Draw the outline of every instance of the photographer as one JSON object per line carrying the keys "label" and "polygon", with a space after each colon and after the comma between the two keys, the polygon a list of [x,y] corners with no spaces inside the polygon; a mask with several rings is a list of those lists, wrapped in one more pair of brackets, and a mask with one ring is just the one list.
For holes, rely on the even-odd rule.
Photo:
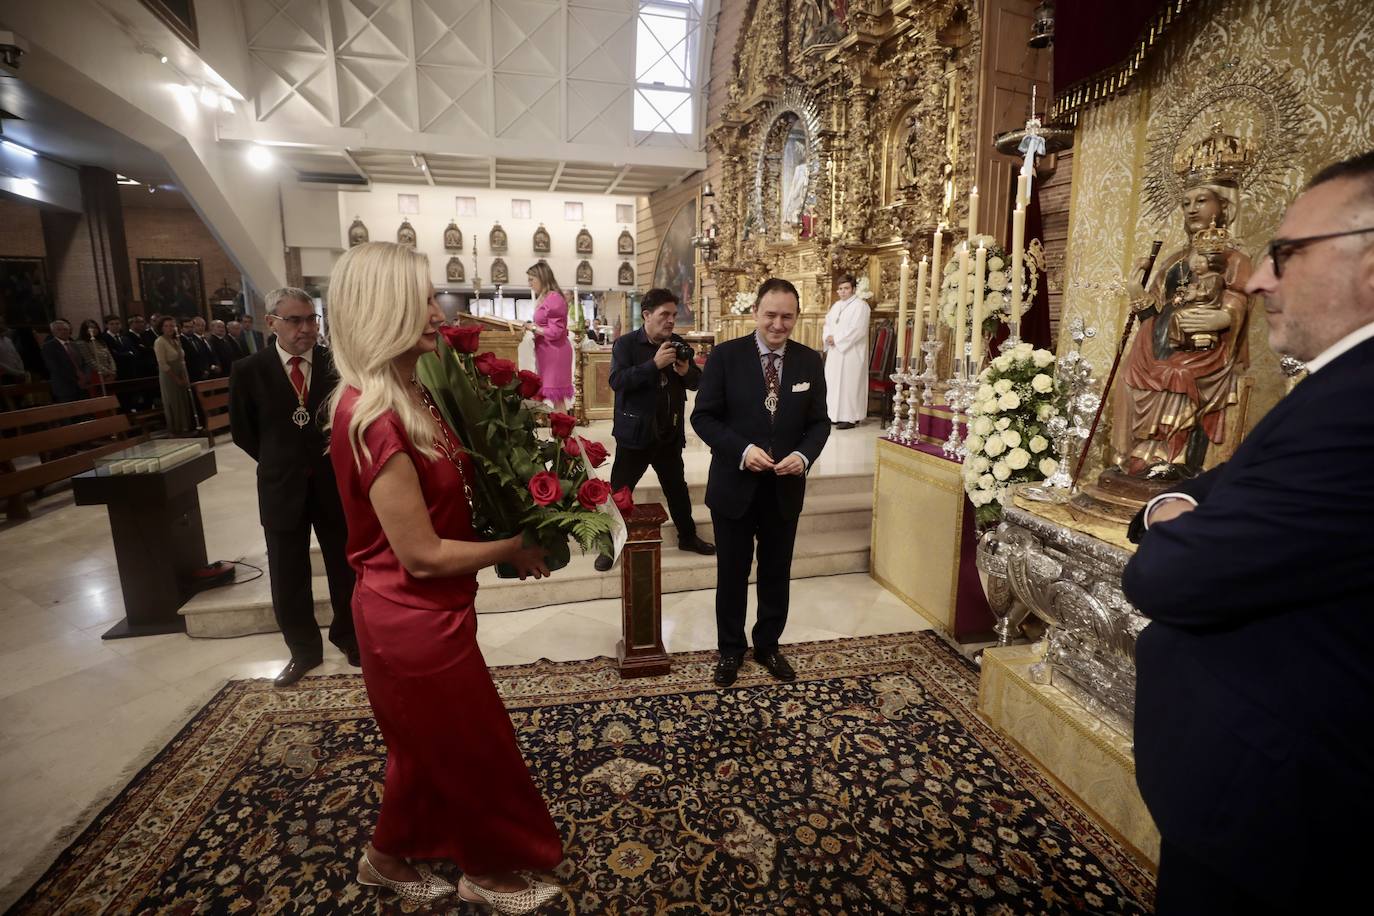
{"label": "photographer", "polygon": [[[648,467],[654,468],[678,533],[679,549],[713,556],[715,546],[697,536],[681,455],[685,446],[684,410],[687,390],[695,390],[702,375],[690,346],[673,333],[678,309],[678,296],[663,288],[648,290],[640,304],[643,327],[616,340],[612,353],[610,387],[616,392],[613,432],[617,447],[611,474],[611,488],[630,487],[632,491]],[[601,554],[595,564],[598,571],[610,570],[613,558]]]}

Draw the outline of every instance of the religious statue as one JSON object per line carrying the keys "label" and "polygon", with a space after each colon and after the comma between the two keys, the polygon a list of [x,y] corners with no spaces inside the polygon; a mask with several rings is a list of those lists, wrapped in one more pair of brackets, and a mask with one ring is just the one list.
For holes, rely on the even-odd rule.
{"label": "religious statue", "polygon": [[918,187],[921,175],[920,160],[920,135],[919,124],[915,115],[909,115],[905,122],[905,139],[898,154],[896,190],[910,192]]}
{"label": "religious statue", "polygon": [[404,220],[397,231],[397,243],[408,247],[415,248],[417,244],[417,240],[415,230],[408,220]]}
{"label": "religious statue", "polygon": [[576,237],[575,248],[576,253],[580,255],[590,255],[593,251],[593,239],[591,234],[585,226],[579,232]]}
{"label": "religious statue", "polygon": [[795,226],[800,224],[802,212],[807,202],[810,173],[807,160],[804,133],[795,128],[789,135],[785,144],[782,171],[782,194],[781,223],[785,226]]}
{"label": "religious statue", "polygon": [[635,274],[634,267],[627,261],[623,261],[618,269],[617,276],[617,285],[622,286],[631,287],[635,285]]}
{"label": "religious statue", "polygon": [[450,221],[443,234],[443,242],[445,250],[450,251],[461,251],[463,247],[463,238],[461,230],[458,228],[455,222]]}
{"label": "religious statue", "polygon": [[634,254],[635,248],[635,241],[634,237],[627,229],[623,229],[618,238],[617,245],[617,253],[623,256]]}
{"label": "religious statue", "polygon": [[498,221],[489,232],[489,248],[494,253],[505,253],[507,249],[507,234]]}
{"label": "religious statue", "polygon": [[591,265],[588,260],[583,260],[576,266],[575,281],[579,286],[591,286],[593,283],[593,270]]}
{"label": "religious statue", "polygon": [[549,254],[551,251],[551,237],[542,222],[533,234],[533,251],[537,254]]}
{"label": "religious statue", "polygon": [[462,283],[465,279],[465,271],[464,266],[461,260],[458,256],[453,256],[448,261],[446,267],[446,277],[448,282],[453,283]]}
{"label": "religious statue", "polygon": [[350,248],[369,241],[369,234],[365,224],[361,221],[360,217],[356,217],[348,229],[348,240]]}
{"label": "religious statue", "polygon": [[1193,477],[1203,469],[1209,447],[1225,443],[1230,425],[1240,420],[1234,413],[1241,378],[1248,367],[1247,329],[1250,302],[1243,290],[1253,268],[1249,257],[1235,248],[1227,228],[1234,219],[1236,174],[1253,155],[1242,140],[1222,134],[1218,124],[1211,135],[1182,153],[1174,163],[1184,185],[1181,206],[1190,244],[1162,260],[1147,291],[1137,281],[1128,285],[1132,309],[1141,324],[1124,358],[1116,399],[1112,442],[1118,471],[1132,477],[1164,481]]}
{"label": "religious statue", "polygon": [[493,285],[504,285],[509,283],[509,273],[508,268],[503,258],[497,257],[492,261],[491,276],[491,281]]}

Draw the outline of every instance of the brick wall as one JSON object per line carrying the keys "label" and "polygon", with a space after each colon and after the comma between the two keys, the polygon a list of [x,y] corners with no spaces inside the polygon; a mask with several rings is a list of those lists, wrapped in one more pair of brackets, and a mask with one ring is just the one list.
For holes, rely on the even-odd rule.
{"label": "brick wall", "polygon": [[45,257],[45,249],[39,208],[8,199],[0,198],[0,256],[15,257]]}
{"label": "brick wall", "polygon": [[134,207],[126,205],[123,211],[135,299],[140,303],[133,308],[142,311],[143,294],[137,264],[138,259],[185,258],[200,258],[205,295],[209,295],[226,281],[234,289],[240,289],[240,272],[195,212],[188,208]]}

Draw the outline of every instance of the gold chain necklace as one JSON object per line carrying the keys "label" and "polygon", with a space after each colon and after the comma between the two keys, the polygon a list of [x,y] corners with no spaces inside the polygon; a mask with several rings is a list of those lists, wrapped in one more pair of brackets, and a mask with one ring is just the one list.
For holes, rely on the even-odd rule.
{"label": "gold chain necklace", "polygon": [[438,443],[439,449],[454,467],[462,484],[463,493],[469,507],[471,517],[475,520],[475,508],[473,491],[461,462],[461,447],[453,440],[451,432],[440,411],[427,390],[412,376],[411,383],[419,394],[423,403],[427,408],[436,425],[442,441]]}

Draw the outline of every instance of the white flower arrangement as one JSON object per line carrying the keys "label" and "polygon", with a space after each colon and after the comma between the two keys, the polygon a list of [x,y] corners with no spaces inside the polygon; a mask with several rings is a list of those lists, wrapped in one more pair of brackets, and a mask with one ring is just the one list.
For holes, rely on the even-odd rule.
{"label": "white flower arrangement", "polygon": [[995,524],[1009,501],[1012,485],[1024,482],[1038,482],[1053,475],[1059,466],[1052,452],[1046,421],[1062,412],[1065,395],[1062,385],[1052,376],[1053,353],[1024,343],[994,358],[978,377],[978,386],[969,412],[967,446],[968,452],[963,471],[964,487],[975,509],[976,522],[981,526]]}
{"label": "white flower arrangement", "polygon": [[747,292],[737,292],[730,310],[731,315],[745,315],[751,313],[754,305],[754,294]]}
{"label": "white flower arrangement", "polygon": [[[995,334],[999,324],[1011,321],[1011,264],[1007,253],[994,237],[980,234],[972,239],[969,256],[969,308],[970,315],[975,294],[975,256],[979,241],[983,242],[987,252],[986,257],[985,315],[982,332],[985,336]],[[941,316],[947,327],[954,328],[959,294],[959,249],[955,248],[944,265],[941,292]],[[1027,261],[1023,264],[1022,291],[1020,313],[1024,315],[1034,294],[1031,272]]]}

